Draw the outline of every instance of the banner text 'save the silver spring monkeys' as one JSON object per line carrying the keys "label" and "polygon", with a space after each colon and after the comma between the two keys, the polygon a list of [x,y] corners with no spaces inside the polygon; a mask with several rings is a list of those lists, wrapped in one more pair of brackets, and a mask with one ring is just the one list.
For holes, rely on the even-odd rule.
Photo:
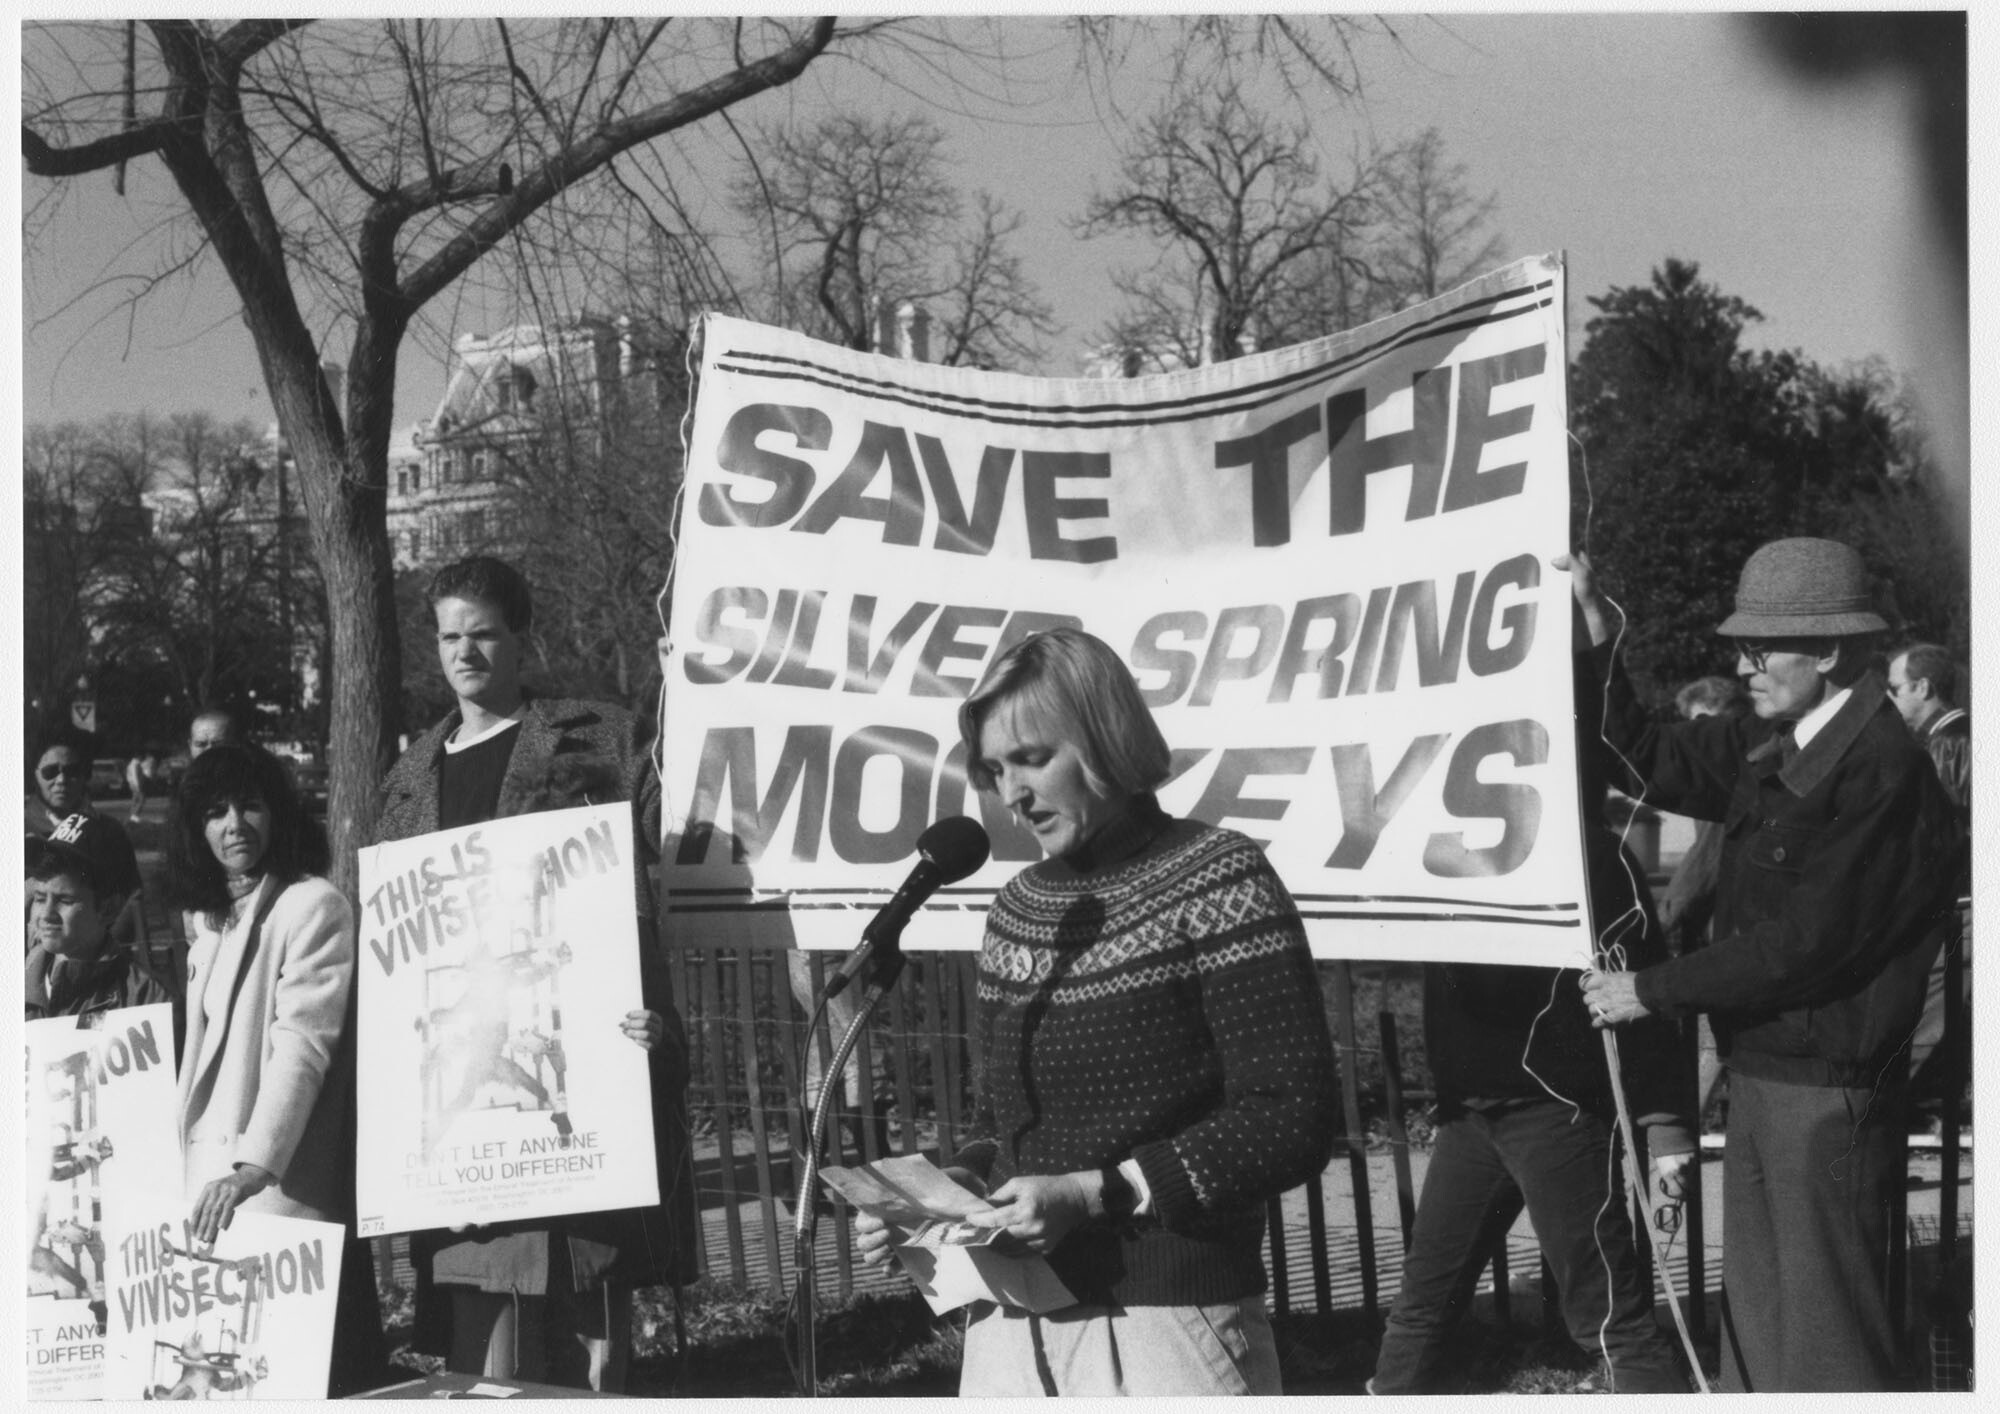
{"label": "banner text 'save the silver spring monkeys'", "polygon": [[933,820],[963,812],[982,817],[995,846],[987,868],[929,901],[904,938],[910,948],[977,946],[987,902],[1039,849],[996,801],[968,791],[954,713],[987,664],[1018,639],[1053,624],[1078,624],[1113,645],[1133,670],[1175,754],[1162,805],[1257,838],[1296,897],[1318,955],[1575,965],[1590,948],[1577,811],[1568,580],[1548,567],[1566,548],[1569,506],[1562,264],[1546,256],[1519,262],[1435,300],[1342,335],[1176,374],[1121,380],[1051,380],[928,365],[854,352],[730,318],[708,318],[687,465],[665,687],[666,890],[672,907],[712,939],[845,948],[907,870],[916,838]]}

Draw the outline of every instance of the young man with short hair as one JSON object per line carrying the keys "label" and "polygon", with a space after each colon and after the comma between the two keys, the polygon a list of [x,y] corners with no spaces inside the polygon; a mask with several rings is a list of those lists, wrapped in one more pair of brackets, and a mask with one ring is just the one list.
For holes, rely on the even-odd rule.
{"label": "young man with short hair", "polygon": [[103,817],[75,814],[66,818],[46,841],[29,841],[29,943],[24,984],[25,1018],[92,1017],[112,1009],[178,1000],[170,984],[156,976],[131,950],[114,942],[111,928],[131,896],[124,872],[124,839],[116,824]]}
{"label": "young man with short hair", "polygon": [[622,1390],[630,1352],[633,1289],[690,1280],[695,1233],[683,1098],[687,1080],[686,1044],[659,943],[657,911],[645,864],[657,858],[662,796],[640,721],[617,705],[538,695],[521,682],[533,612],[529,583],[510,563],[477,555],[437,570],[428,587],[440,668],[456,699],[453,709],[410,745],[385,778],[376,840],[389,841],[539,811],[622,801],[630,805],[638,867],[633,903],[640,937],[641,996],[621,1028],[647,1049],[662,1206],[547,1218],[462,1231],[413,1233],[417,1348],[445,1355],[447,1370],[607,1391]]}

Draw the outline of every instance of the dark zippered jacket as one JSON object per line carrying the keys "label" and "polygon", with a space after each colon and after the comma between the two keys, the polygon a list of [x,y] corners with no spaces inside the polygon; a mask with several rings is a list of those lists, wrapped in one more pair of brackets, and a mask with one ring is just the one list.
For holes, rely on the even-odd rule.
{"label": "dark zippered jacket", "polygon": [[1712,945],[1637,973],[1637,999],[1654,1012],[1710,1011],[1720,1052],[1734,1071],[1779,1083],[1863,1087],[1891,1078],[1915,1027],[1964,846],[1963,835],[1928,757],[1888,701],[1879,675],[1863,674],[1838,712],[1789,763],[1782,765],[1772,722],[1719,716],[1665,725],[1649,720],[1607,643],[1590,650],[1589,667],[1607,687],[1605,734],[1624,759],[1614,763],[1624,789],[1663,809],[1725,825]]}
{"label": "dark zippered jacket", "polygon": [[23,987],[25,1019],[31,1021],[57,1017],[92,1018],[110,1010],[166,1002],[174,1005],[178,1013],[180,999],[174,988],[124,948],[107,945],[107,950],[84,976],[64,988],[51,987],[51,954],[38,942],[27,953]]}

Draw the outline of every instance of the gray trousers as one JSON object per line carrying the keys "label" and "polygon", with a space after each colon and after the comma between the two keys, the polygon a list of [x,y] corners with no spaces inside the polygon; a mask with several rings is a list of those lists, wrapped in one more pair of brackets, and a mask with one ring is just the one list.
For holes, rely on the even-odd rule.
{"label": "gray trousers", "polygon": [[984,1301],[973,1304],[965,1337],[959,1394],[963,1396],[1186,1396],[1273,1395],[1281,1393],[1279,1358],[1262,1295],[1211,1305],[1132,1307],[1076,1306],[1038,1316]]}
{"label": "gray trousers", "polygon": [[1904,1088],[1899,1077],[1875,1090],[1781,1084],[1732,1071],[1724,1175],[1724,1276],[1720,1391],[1762,1393],[1882,1391],[1897,1389],[1901,1366],[1899,1325],[1886,1300],[1891,1206],[1905,1169]]}

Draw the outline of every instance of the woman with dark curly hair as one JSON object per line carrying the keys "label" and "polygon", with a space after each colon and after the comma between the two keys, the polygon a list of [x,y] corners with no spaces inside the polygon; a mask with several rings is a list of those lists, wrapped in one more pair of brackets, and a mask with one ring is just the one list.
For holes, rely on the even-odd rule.
{"label": "woman with dark curly hair", "polygon": [[256,746],[220,746],[193,761],[174,796],[169,819],[168,863],[171,894],[188,915],[187,1029],[180,1064],[180,1129],[194,1237],[211,1242],[239,1207],[336,1222],[344,1219],[351,1164],[343,1123],[352,1065],[335,1066],[348,1023],[355,956],[355,924],[345,896],[309,868],[318,855],[317,834],[280,760]]}

